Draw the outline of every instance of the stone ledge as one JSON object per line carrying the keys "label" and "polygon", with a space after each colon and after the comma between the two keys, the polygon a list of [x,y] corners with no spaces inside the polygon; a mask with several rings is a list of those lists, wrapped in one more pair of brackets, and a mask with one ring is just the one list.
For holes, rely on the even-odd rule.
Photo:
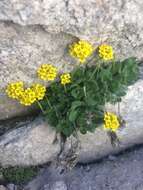
{"label": "stone ledge", "polygon": [[53,142],[55,138],[55,132],[52,128],[47,126],[46,122],[44,122],[42,118],[38,118],[26,126],[24,126],[18,129],[13,130],[7,133],[0,137],[0,165],[5,166],[9,166],[24,165],[22,166],[31,165],[36,165],[45,163],[54,160],[57,156],[60,151],[60,142],[54,143]]}

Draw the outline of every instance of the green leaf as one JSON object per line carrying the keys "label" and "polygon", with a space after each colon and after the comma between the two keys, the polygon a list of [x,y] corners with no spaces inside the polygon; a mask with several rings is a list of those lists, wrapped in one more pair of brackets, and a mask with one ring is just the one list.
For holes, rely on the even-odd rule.
{"label": "green leaf", "polygon": [[75,131],[71,128],[64,128],[62,132],[66,137],[68,137]]}
{"label": "green leaf", "polygon": [[77,67],[71,74],[73,81],[73,82],[78,83],[79,83],[83,80],[84,76],[84,71],[85,71],[83,67]]}
{"label": "green leaf", "polygon": [[85,83],[85,84],[87,91],[91,91],[91,89],[93,94],[93,92],[97,92],[99,89],[99,87],[97,81],[96,82],[94,78],[93,80],[89,80],[88,82],[88,79]]}
{"label": "green leaf", "polygon": [[56,126],[58,123],[58,119],[54,110],[51,110],[49,109],[46,114],[45,117],[48,122],[51,126]]}
{"label": "green leaf", "polygon": [[121,74],[122,70],[122,65],[120,61],[117,61],[111,64],[111,71],[113,76],[115,76],[117,74]]}
{"label": "green leaf", "polygon": [[79,101],[73,101],[71,107],[72,111],[73,110],[85,104],[83,103],[85,102]]}
{"label": "green leaf", "polygon": [[71,95],[76,99],[78,100],[82,98],[84,96],[83,89],[79,87],[77,88],[76,88],[71,91]]}
{"label": "green leaf", "polygon": [[86,98],[86,102],[88,106],[92,106],[97,105],[97,101],[95,97],[93,95],[91,96],[87,96]]}
{"label": "green leaf", "polygon": [[67,137],[69,137],[72,133],[73,135],[73,133],[75,130],[72,124],[67,122],[66,122],[63,128],[62,133]]}
{"label": "green leaf", "polygon": [[69,121],[74,122],[78,116],[78,111],[76,110],[71,110],[69,114]]}
{"label": "green leaf", "polygon": [[63,131],[64,123],[63,122],[59,122],[57,126],[56,127],[57,132],[62,132]]}
{"label": "green leaf", "polygon": [[109,67],[105,69],[102,69],[100,73],[101,81],[112,80],[112,76],[110,67]]}

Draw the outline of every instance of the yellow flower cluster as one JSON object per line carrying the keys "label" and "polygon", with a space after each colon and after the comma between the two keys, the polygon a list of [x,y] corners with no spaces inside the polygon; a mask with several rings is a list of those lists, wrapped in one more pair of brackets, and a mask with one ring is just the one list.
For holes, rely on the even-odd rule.
{"label": "yellow flower cluster", "polygon": [[103,44],[99,46],[99,57],[100,57],[104,60],[106,61],[111,60],[114,58],[114,55],[112,46],[104,44]]}
{"label": "yellow flower cluster", "polygon": [[61,84],[64,85],[70,83],[71,83],[71,75],[68,73],[64,73],[66,74],[63,74],[60,76],[61,80]]}
{"label": "yellow flower cluster", "polygon": [[6,87],[6,92],[8,96],[9,97],[15,99],[19,99],[19,98],[23,92],[24,90],[24,85],[22,81],[18,81],[20,82],[15,82],[8,84],[7,89]]}
{"label": "yellow flower cluster", "polygon": [[36,97],[35,93],[31,88],[27,88],[26,91],[25,89],[21,96],[19,100],[20,100],[20,103],[26,106],[30,106],[32,104],[36,101]]}
{"label": "yellow flower cluster", "polygon": [[42,100],[44,98],[46,90],[46,87],[40,84],[36,83],[37,84],[33,84],[31,88],[35,94],[36,99],[38,100]]}
{"label": "yellow flower cluster", "polygon": [[113,113],[109,112],[106,112],[104,116],[104,129],[105,129],[115,132],[120,126],[119,120],[117,116]]}
{"label": "yellow flower cluster", "polygon": [[24,83],[22,82],[14,82],[16,83],[12,83],[7,86],[6,92],[8,96],[8,97],[19,100],[21,104],[26,105],[24,106],[29,106],[35,102],[37,100],[42,100],[44,98],[46,90],[46,87],[42,85],[37,83],[32,85],[30,88],[24,89]]}
{"label": "yellow flower cluster", "polygon": [[57,68],[54,66],[50,64],[42,64],[38,70],[37,73],[38,73],[38,77],[42,79],[43,80],[52,81],[56,78],[57,74]]}
{"label": "yellow flower cluster", "polygon": [[83,40],[79,40],[81,41],[75,43],[70,46],[70,50],[69,51],[71,56],[73,56],[73,57],[78,59],[81,63],[84,63],[87,58],[93,53],[94,49],[92,45],[88,42]]}

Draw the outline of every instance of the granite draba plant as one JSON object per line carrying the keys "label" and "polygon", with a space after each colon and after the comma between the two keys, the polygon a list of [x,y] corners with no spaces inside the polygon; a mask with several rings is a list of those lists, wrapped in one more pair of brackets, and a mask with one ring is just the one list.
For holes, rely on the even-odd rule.
{"label": "granite draba plant", "polygon": [[83,40],[80,40],[70,45],[69,50],[70,55],[79,63],[72,72],[59,74],[57,68],[50,64],[45,64],[41,65],[37,72],[39,78],[45,81],[52,81],[51,85],[47,88],[40,84],[32,84],[31,87],[25,88],[23,82],[16,82],[8,85],[6,91],[9,97],[19,100],[20,103],[26,106],[29,106],[34,103],[37,103],[48,122],[57,132],[62,134],[66,138],[72,135],[77,135],[77,132],[84,134],[88,132],[94,132],[97,127],[102,127],[109,133],[116,137],[116,131],[122,126],[122,121],[119,115],[109,112],[105,108],[105,104],[108,103],[114,104],[121,101],[121,98],[126,94],[128,86],[134,83],[138,78],[138,61],[134,58],[129,58],[122,61],[115,60],[115,55],[112,47],[106,44],[101,44],[98,48],[94,48],[91,44]]}

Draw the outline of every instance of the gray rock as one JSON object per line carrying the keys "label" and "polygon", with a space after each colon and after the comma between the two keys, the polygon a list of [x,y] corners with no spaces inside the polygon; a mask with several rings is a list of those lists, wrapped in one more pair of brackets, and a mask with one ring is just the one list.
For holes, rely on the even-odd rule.
{"label": "gray rock", "polygon": [[34,105],[35,106],[30,106],[28,107],[20,105],[18,102],[7,97],[4,93],[4,88],[3,90],[3,94],[1,90],[0,95],[0,120],[5,120],[11,118],[11,117],[26,116],[31,113],[35,113],[37,111],[37,107]]}
{"label": "gray rock", "polygon": [[40,190],[50,190],[50,186],[51,185],[48,184],[44,185],[44,187]]}
{"label": "gray rock", "polygon": [[110,161],[114,161],[118,158],[116,156],[110,155],[109,154],[108,158]]}
{"label": "gray rock", "polygon": [[[86,2],[81,0],[61,0],[57,2],[56,0],[50,1],[42,1],[38,0],[34,1],[23,0],[9,1],[11,0],[6,0],[1,2],[0,7],[1,10],[0,15],[0,20],[5,21],[12,21],[21,25],[42,25],[49,32],[54,33],[58,33],[62,32],[83,38],[90,38],[95,40],[98,42],[106,40],[110,38],[112,33],[112,38],[114,41],[116,36],[116,44],[124,45],[120,43],[122,38],[127,42],[121,42],[125,45],[130,44],[130,46],[135,47],[143,42],[134,39],[143,39],[142,30],[143,25],[142,16],[142,8],[143,4],[140,0],[132,1],[133,0],[121,1],[97,0],[99,1],[87,0]],[[130,51],[130,48],[126,48],[126,51]]]}
{"label": "gray rock", "polygon": [[91,167],[92,166],[88,165],[84,168],[86,172],[90,172],[91,168]]}
{"label": "gray rock", "polygon": [[13,184],[8,184],[7,186],[8,190],[17,190],[17,186]]}
{"label": "gray rock", "polygon": [[[143,167],[142,169],[143,161],[143,146],[139,146],[141,147],[136,147],[136,151],[133,151],[125,152],[122,154],[117,156],[117,159],[113,161],[109,161],[108,159],[105,159],[99,162],[97,162],[90,164],[91,170],[87,173],[85,166],[81,167],[81,165],[76,166],[72,171],[64,172],[66,173],[57,177],[57,171],[56,169],[50,170],[52,169],[48,166],[43,173],[40,174],[37,179],[33,180],[33,184],[31,181],[31,185],[29,189],[29,190],[33,190],[33,186],[35,190],[39,190],[38,185],[39,185],[39,183],[42,188],[46,182],[51,183],[51,182],[60,181],[65,181],[67,186],[67,190],[143,190]],[[50,189],[45,189],[48,190],[52,190]]]}
{"label": "gray rock", "polygon": [[13,1],[9,0],[0,1],[0,51],[0,90],[1,94],[0,101],[0,119],[3,119],[20,115],[24,113],[29,113],[31,110],[21,106],[14,101],[7,99],[4,90],[8,82],[19,80],[23,80],[27,85],[36,80],[37,82],[36,70],[39,65],[43,63],[51,63],[54,65],[58,66],[59,70],[62,71],[71,70],[73,66],[73,59],[70,58],[67,51],[67,46],[77,38],[83,39],[87,39],[97,47],[101,42],[111,43],[116,51],[116,57],[122,57],[135,56],[142,60],[143,56],[142,52],[143,46],[143,32],[142,34],[143,26],[143,11],[142,13],[143,3],[139,0],[134,1],[130,0],[123,1],[119,0],[116,1],[112,0],[85,0],[87,1],[79,0],[50,0],[52,1],[40,0],[17,0]]}
{"label": "gray rock", "polygon": [[[64,181],[57,181],[52,184],[45,184],[42,188],[42,190],[67,190],[67,187]],[[38,186],[34,187],[37,188],[37,187]],[[31,186],[30,189],[31,190]],[[35,185],[35,184],[34,183],[34,185]]]}
{"label": "gray rock", "polygon": [[5,187],[2,185],[0,185],[0,190],[7,190],[6,187]]}
{"label": "gray rock", "polygon": [[[51,190],[67,190],[67,187],[64,181],[57,181],[52,185]],[[43,190],[47,190],[49,189],[45,189]]]}
{"label": "gray rock", "polygon": [[48,127],[46,122],[39,118],[38,118],[33,122],[32,122],[26,126],[14,130],[0,137],[0,163],[2,166],[6,166],[25,165],[23,166],[30,165],[35,165],[45,163],[51,161],[55,160],[54,159],[60,151],[60,145],[59,140],[57,143],[53,143],[53,142],[55,138],[55,132],[52,128]]}

